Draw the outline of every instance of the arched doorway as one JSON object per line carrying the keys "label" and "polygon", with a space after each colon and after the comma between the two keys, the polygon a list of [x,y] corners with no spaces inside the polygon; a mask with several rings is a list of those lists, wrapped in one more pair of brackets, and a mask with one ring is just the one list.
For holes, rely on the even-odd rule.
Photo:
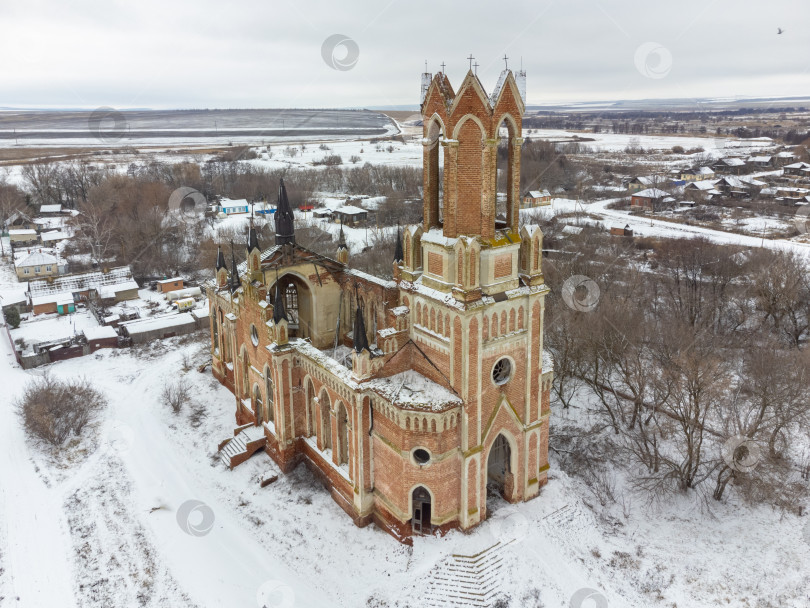
{"label": "arched doorway", "polygon": [[341,402],[338,407],[337,415],[338,439],[338,465],[348,464],[349,460],[349,441],[348,416],[345,404]]}
{"label": "arched doorway", "polygon": [[423,161],[423,168],[426,178],[427,190],[425,194],[425,203],[424,218],[427,225],[426,229],[433,226],[441,226],[443,222],[444,190],[444,161],[446,136],[444,126],[435,116],[428,126],[426,139],[430,142]]}
{"label": "arched doorway", "polygon": [[431,520],[432,510],[431,496],[428,490],[421,485],[413,490],[412,497],[412,521],[411,519],[412,530],[414,534],[430,534],[432,530]]}
{"label": "arched doorway", "polygon": [[491,446],[487,461],[487,511],[491,510],[502,500],[510,500],[513,492],[513,475],[511,463],[511,448],[507,439],[503,434],[499,434]]}
{"label": "arched doorway", "polygon": [[332,434],[330,410],[331,406],[329,397],[326,391],[322,391],[320,399],[321,413],[321,445],[323,450],[327,450],[332,448]]}

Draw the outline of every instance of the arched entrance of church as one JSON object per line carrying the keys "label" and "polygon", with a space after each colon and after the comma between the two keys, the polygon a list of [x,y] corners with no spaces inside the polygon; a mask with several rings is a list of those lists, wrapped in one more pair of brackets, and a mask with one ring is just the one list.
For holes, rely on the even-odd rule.
{"label": "arched entrance of church", "polygon": [[419,486],[413,490],[412,497],[412,530],[414,534],[430,534],[432,531],[431,519],[432,509],[431,498],[430,494],[426,488]]}
{"label": "arched entrance of church", "polygon": [[494,510],[501,502],[511,500],[514,487],[511,459],[511,448],[509,442],[503,434],[499,434],[491,446],[487,460],[487,511]]}
{"label": "arched entrance of church", "polygon": [[[313,312],[312,293],[307,283],[297,276],[292,274],[286,274],[279,278],[278,283],[284,303],[285,310],[288,319],[289,337],[310,338],[314,335],[313,324]],[[275,284],[270,289],[271,296],[275,298]]]}

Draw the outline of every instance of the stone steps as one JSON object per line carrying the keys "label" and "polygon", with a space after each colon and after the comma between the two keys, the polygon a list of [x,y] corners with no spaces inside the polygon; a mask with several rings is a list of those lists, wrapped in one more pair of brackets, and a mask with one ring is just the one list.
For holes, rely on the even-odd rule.
{"label": "stone steps", "polygon": [[502,592],[501,583],[501,572],[503,565],[503,551],[509,543],[497,543],[475,555],[454,554],[439,562],[426,582],[426,591],[425,606],[439,608],[489,608],[493,606]]}
{"label": "stone steps", "polygon": [[257,451],[263,448],[265,443],[265,438],[263,432],[255,427],[248,427],[243,429],[235,436],[223,444],[219,451],[220,460],[230,469],[244,461]]}

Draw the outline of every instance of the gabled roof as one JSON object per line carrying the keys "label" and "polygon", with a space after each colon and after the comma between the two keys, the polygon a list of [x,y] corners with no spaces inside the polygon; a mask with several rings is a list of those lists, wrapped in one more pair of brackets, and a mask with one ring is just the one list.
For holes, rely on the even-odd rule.
{"label": "gabled roof", "polygon": [[15,265],[19,267],[28,267],[46,265],[52,265],[57,264],[58,261],[56,257],[48,253],[40,252],[33,252]]}
{"label": "gabled roof", "polygon": [[659,198],[669,196],[668,192],[655,188],[651,188],[633,193],[632,197],[636,197]]}

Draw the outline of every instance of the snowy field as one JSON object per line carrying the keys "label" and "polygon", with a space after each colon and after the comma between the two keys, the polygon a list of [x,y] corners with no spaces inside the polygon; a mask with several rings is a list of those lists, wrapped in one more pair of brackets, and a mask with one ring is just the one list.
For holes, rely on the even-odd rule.
{"label": "snowy field", "polygon": [[[453,582],[453,555],[472,555],[495,546],[502,563],[497,588],[511,598],[511,606],[562,607],[592,588],[612,607],[808,606],[810,546],[801,533],[804,519],[728,502],[711,505],[711,510],[687,497],[652,508],[639,498],[603,508],[583,484],[560,471],[553,450],[549,482],[536,500],[520,505],[499,504],[490,519],[468,534],[453,532],[443,538],[416,538],[413,547],[405,547],[374,526],[358,529],[303,466],[262,490],[259,479],[278,470],[261,452],[231,472],[216,457],[216,445],[233,433],[234,397],[207,372],[183,371],[184,354],[197,364],[207,359],[207,342],[173,339],[138,350],[101,350],[93,356],[61,362],[28,373],[17,367],[3,329],[0,333],[1,380],[6,388],[0,413],[0,603],[17,608],[141,606],[180,607],[264,606],[271,607],[446,606],[447,581]],[[109,399],[109,408],[78,443],[56,456],[25,435],[11,405],[26,380],[47,370],[57,377],[88,376]],[[192,400],[178,416],[160,400],[162,385],[180,376],[192,386]],[[586,399],[564,412],[555,405],[551,420],[558,426],[585,424],[591,415]]]}

